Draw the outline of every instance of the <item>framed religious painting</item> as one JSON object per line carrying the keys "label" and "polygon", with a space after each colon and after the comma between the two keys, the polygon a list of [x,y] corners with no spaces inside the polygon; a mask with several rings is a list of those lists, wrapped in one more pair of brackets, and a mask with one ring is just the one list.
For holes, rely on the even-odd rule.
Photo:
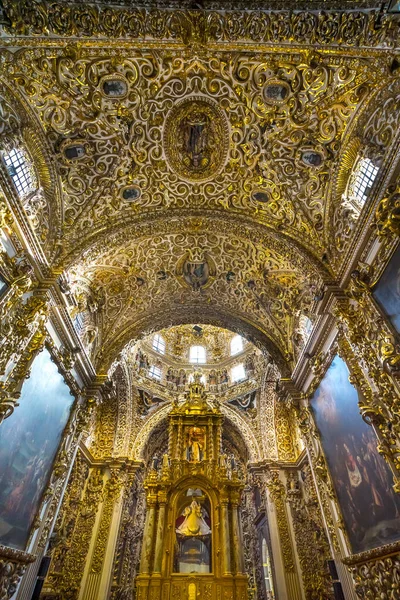
{"label": "framed religious painting", "polygon": [[373,429],[362,418],[359,411],[359,393],[349,381],[349,372],[345,362],[337,355],[331,364],[312,399],[311,405],[321,437],[321,441],[342,513],[353,553],[369,550],[400,539],[400,496],[393,491],[393,477],[390,469],[377,450],[378,441]]}
{"label": "framed religious painting", "polygon": [[383,311],[386,315],[397,332],[400,336],[400,244],[385,269],[373,291],[373,296]]}
{"label": "framed religious painting", "polygon": [[74,398],[46,348],[33,361],[30,377],[24,382],[19,403],[12,415],[0,425],[0,544],[24,550],[28,541],[32,526],[40,506],[52,470],[52,466],[66,425],[68,421]]}
{"label": "framed religious painting", "polygon": [[6,292],[9,287],[9,286],[6,280],[0,272],[0,298]]}

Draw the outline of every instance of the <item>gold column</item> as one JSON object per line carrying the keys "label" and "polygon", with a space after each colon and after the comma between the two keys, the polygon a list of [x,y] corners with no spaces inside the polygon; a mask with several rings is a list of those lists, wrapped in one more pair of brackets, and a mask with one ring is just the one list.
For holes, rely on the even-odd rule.
{"label": "gold column", "polygon": [[231,574],[231,567],[230,544],[229,519],[229,510],[228,506],[229,502],[228,498],[222,498],[221,501],[221,522],[222,528],[221,532],[222,544],[222,559],[223,575]]}
{"label": "gold column", "polygon": [[235,569],[236,573],[240,574],[244,573],[244,559],[242,549],[242,542],[240,525],[239,510],[239,506],[236,500],[232,504],[232,539],[234,555]]}
{"label": "gold column", "polygon": [[166,497],[164,493],[160,496],[159,494],[159,509],[157,526],[155,552],[154,564],[153,573],[161,573],[163,550],[164,533],[165,519],[166,501]]}
{"label": "gold column", "polygon": [[144,530],[140,566],[140,572],[147,575],[150,571],[150,563],[153,544],[155,517],[156,499],[152,494],[147,500],[148,509],[147,510]]}

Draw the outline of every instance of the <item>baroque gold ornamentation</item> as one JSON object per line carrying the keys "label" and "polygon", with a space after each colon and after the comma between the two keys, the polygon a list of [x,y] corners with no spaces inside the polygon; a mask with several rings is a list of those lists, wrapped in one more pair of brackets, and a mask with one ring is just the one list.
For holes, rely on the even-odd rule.
{"label": "baroque gold ornamentation", "polygon": [[289,529],[288,519],[286,511],[285,500],[286,496],[284,484],[280,480],[278,472],[272,470],[270,477],[267,481],[267,487],[272,500],[274,502],[277,515],[279,533],[279,537],[281,545],[284,567],[287,572],[291,572],[295,571],[295,567],[291,537]]}
{"label": "baroque gold ornamentation", "polygon": [[110,478],[106,483],[104,489],[104,496],[100,523],[96,538],[94,551],[90,568],[92,573],[100,573],[105,555],[107,542],[110,530],[111,521],[116,502],[119,497],[124,484],[126,481],[126,472],[112,469]]}
{"label": "baroque gold ornamentation", "polygon": [[68,552],[66,555],[61,576],[58,585],[66,600],[76,600],[78,597],[80,584],[91,539],[92,532],[98,508],[98,504],[102,498],[103,490],[103,476],[100,468],[92,469],[87,481],[83,496],[79,505],[78,516],[73,531],[70,535],[72,536]]}
{"label": "baroque gold ornamentation", "polygon": [[[360,408],[360,412],[367,421],[374,426],[380,438],[380,444],[378,448],[394,471],[395,482],[395,488],[399,488],[398,481],[399,460],[400,452],[400,441],[394,429],[390,423],[398,421],[398,414],[399,392],[391,378],[391,372],[385,372],[382,368],[382,335],[390,338],[389,330],[380,318],[381,332],[376,326],[376,309],[372,304],[370,292],[366,291],[358,300],[357,305],[345,300],[337,302],[335,310],[342,323],[341,332],[338,338],[339,347],[352,375],[352,383],[363,393],[363,404]],[[393,348],[386,360],[396,359]],[[363,372],[363,365],[367,373]]]}
{"label": "baroque gold ornamentation", "polygon": [[185,44],[210,42],[226,39],[230,42],[245,40],[260,42],[290,42],[321,45],[328,44],[337,44],[345,46],[391,46],[397,39],[394,24],[394,16],[388,15],[382,20],[377,12],[368,13],[360,12],[343,13],[339,12],[293,12],[284,24],[281,12],[260,13],[256,12],[243,13],[208,11],[177,11],[172,18],[170,11],[160,9],[156,11],[137,8],[112,10],[106,7],[73,5],[57,2],[51,12],[44,2],[31,4],[27,1],[5,0],[6,17],[10,23],[9,29],[14,33],[21,35],[30,35],[89,36],[101,36],[143,40],[148,36],[154,39],[177,39]]}
{"label": "baroque gold ornamentation", "polygon": [[382,598],[382,600],[389,600],[399,594],[400,588],[399,578],[400,574],[400,563],[399,542],[376,549],[365,552],[345,558],[343,562],[347,565],[355,581],[355,588],[357,596],[361,599],[368,598]]}
{"label": "baroque gold ornamentation", "polygon": [[6,547],[0,545],[0,600],[9,600],[15,593],[22,575],[23,575],[27,565],[35,560],[35,556],[32,555],[25,552]]}
{"label": "baroque gold ornamentation", "polygon": [[396,238],[400,238],[400,191],[397,185],[393,185],[388,188],[384,197],[379,204],[375,214],[375,225],[377,229],[378,236],[383,240]]}

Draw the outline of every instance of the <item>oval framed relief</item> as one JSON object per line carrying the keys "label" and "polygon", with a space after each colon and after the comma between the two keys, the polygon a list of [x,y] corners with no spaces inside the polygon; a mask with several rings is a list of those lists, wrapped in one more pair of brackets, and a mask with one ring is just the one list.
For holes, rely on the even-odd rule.
{"label": "oval framed relief", "polygon": [[61,153],[67,162],[73,162],[81,160],[87,158],[89,153],[88,150],[88,146],[86,140],[77,139],[75,140],[64,140],[61,145],[60,148]]}
{"label": "oval framed relief", "polygon": [[206,181],[221,172],[226,162],[229,152],[230,132],[228,122],[225,114],[216,103],[206,97],[201,96],[184,98],[172,107],[166,118],[163,133],[163,144],[167,161],[172,170],[179,176],[189,181]]}
{"label": "oval framed relief", "polygon": [[126,97],[128,93],[128,83],[126,79],[122,75],[117,74],[113,75],[108,75],[102,78],[99,85],[99,88],[103,97],[113,100],[113,99],[118,100]]}
{"label": "oval framed relief", "polygon": [[324,161],[324,157],[322,153],[313,149],[302,149],[300,155],[300,160],[306,167],[317,168],[322,165]]}
{"label": "oval framed relief", "polygon": [[141,196],[141,189],[136,185],[129,185],[123,187],[120,192],[120,196],[125,202],[132,203],[138,200]]}
{"label": "oval framed relief", "polygon": [[291,93],[290,85],[286,82],[278,79],[269,79],[265,84],[263,90],[263,97],[265,101],[269,104],[274,105],[280,105],[286,103]]}
{"label": "oval framed relief", "polygon": [[267,203],[271,200],[271,196],[267,190],[266,190],[257,189],[252,192],[252,199],[257,202],[260,203]]}

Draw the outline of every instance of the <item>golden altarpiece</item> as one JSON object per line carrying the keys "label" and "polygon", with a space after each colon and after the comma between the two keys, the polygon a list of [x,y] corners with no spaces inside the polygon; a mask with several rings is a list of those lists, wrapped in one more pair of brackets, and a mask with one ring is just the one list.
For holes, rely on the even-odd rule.
{"label": "golden altarpiece", "polygon": [[239,506],[243,484],[239,478],[234,459],[222,453],[222,426],[223,416],[217,403],[211,404],[207,400],[200,373],[195,373],[184,402],[179,404],[176,400],[169,416],[169,436],[168,453],[164,454],[160,466],[155,459],[145,483],[147,507],[139,574],[136,580],[138,600],[176,599],[219,598],[243,600],[247,599],[247,577],[244,573],[244,560],[242,552]]}

